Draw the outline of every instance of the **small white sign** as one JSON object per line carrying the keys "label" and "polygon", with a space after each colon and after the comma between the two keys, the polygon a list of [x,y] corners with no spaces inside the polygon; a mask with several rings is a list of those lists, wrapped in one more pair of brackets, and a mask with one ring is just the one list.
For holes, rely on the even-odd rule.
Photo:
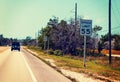
{"label": "small white sign", "polygon": [[44,39],[44,41],[47,41],[47,36],[45,36]]}
{"label": "small white sign", "polygon": [[92,20],[88,20],[82,19],[80,21],[80,33],[81,35],[90,36],[92,35]]}

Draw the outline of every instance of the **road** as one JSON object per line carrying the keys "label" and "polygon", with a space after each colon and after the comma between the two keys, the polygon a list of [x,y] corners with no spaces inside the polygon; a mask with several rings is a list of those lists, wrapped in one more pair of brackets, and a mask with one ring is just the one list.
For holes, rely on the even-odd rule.
{"label": "road", "polygon": [[23,49],[22,48],[20,52],[18,51],[10,51],[10,48],[4,51],[5,52],[0,53],[0,82],[72,82],[67,78],[65,77],[61,74],[52,68],[50,67],[40,60]]}

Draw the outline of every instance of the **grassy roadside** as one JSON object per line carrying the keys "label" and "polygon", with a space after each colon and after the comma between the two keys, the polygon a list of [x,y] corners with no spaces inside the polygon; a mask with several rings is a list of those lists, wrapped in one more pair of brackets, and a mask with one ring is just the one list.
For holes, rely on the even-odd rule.
{"label": "grassy roadside", "polygon": [[77,56],[77,57],[66,55],[67,56],[62,56],[50,55],[46,53],[45,53],[39,49],[37,48],[31,48],[33,47],[29,48],[33,51],[37,52],[41,58],[46,59],[51,59],[55,60],[55,64],[59,67],[66,69],[68,69],[76,72],[85,73],[89,75],[90,76],[92,76],[98,78],[97,76],[103,76],[110,79],[111,80],[116,80],[120,81],[120,58],[113,58],[113,62],[116,62],[111,65],[108,65],[108,57],[104,56],[100,57],[87,57],[87,61],[86,63],[87,67],[85,69],[83,66],[83,58]]}

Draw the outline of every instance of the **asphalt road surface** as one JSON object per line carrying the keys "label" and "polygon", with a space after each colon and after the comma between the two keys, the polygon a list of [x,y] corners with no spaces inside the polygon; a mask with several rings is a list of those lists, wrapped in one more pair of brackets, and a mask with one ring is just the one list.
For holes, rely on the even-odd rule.
{"label": "asphalt road surface", "polygon": [[47,65],[43,62],[26,51],[22,49],[21,49],[20,53],[19,51],[10,51],[10,48],[4,51],[5,52],[0,53],[0,82],[72,82],[67,78],[65,77],[61,74],[52,68]]}

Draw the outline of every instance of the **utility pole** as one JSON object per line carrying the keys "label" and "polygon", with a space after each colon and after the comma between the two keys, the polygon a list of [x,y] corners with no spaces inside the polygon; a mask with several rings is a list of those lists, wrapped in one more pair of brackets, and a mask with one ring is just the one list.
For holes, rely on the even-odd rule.
{"label": "utility pole", "polygon": [[44,50],[46,50],[46,41],[44,41]]}
{"label": "utility pole", "polygon": [[109,0],[109,14],[108,18],[109,22],[108,24],[109,32],[109,64],[113,64],[112,63],[111,50],[111,0]]}
{"label": "utility pole", "polygon": [[37,37],[37,33],[35,33],[35,38],[36,42],[35,46],[39,45],[38,44]]}
{"label": "utility pole", "polygon": [[[76,39],[77,33],[77,3],[75,3],[75,26],[74,30],[75,28],[74,33],[75,34],[74,37],[75,41],[74,42],[74,47],[76,50],[77,37]],[[74,49],[74,51],[75,51],[75,50]],[[76,55],[76,52],[75,53]]]}
{"label": "utility pole", "polygon": [[38,41],[39,33],[39,29],[38,32],[35,33],[35,35],[36,45],[38,48]]}
{"label": "utility pole", "polygon": [[37,48],[38,46],[38,39],[39,35],[39,31],[38,29],[37,41]]}
{"label": "utility pole", "polygon": [[76,33],[77,21],[77,3],[75,3],[75,31]]}
{"label": "utility pole", "polygon": [[48,45],[47,49],[49,50],[49,37],[47,37]]}
{"label": "utility pole", "polygon": [[44,40],[43,38],[44,44],[44,50],[46,50],[46,48],[47,36],[44,36]]}

